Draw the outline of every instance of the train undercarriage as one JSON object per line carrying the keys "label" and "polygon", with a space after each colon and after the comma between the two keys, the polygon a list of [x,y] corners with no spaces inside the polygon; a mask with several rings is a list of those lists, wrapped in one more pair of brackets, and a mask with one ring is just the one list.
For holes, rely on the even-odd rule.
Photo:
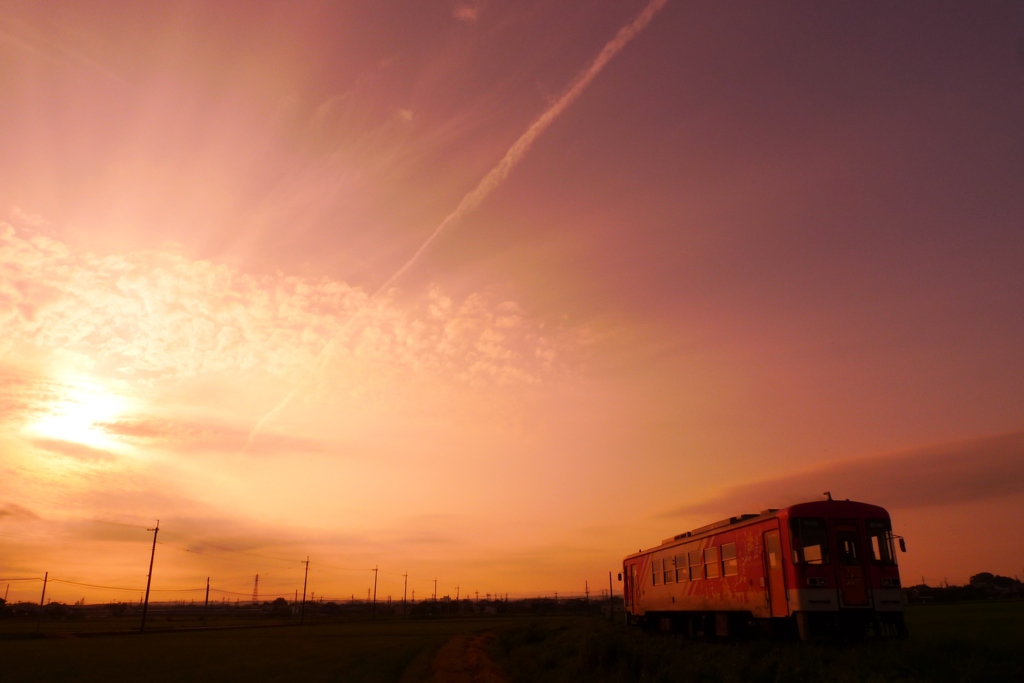
{"label": "train undercarriage", "polygon": [[799,639],[805,641],[821,640],[904,639],[909,636],[902,612],[875,612],[867,610],[842,610],[831,612],[798,612],[789,617],[755,618],[750,612],[732,611],[706,612],[649,612],[643,616],[637,617],[627,614],[627,622],[638,625],[648,630],[680,634],[693,638],[716,639],[736,639],[762,637]]}

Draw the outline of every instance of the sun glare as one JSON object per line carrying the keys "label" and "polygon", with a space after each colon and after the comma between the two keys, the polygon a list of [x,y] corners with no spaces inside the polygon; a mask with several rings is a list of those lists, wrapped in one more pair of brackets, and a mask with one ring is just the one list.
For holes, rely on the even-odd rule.
{"label": "sun glare", "polygon": [[100,425],[114,420],[125,411],[127,402],[124,398],[106,390],[97,384],[79,380],[66,383],[63,395],[48,405],[43,416],[27,427],[27,431],[39,437],[68,441],[103,450],[118,450],[122,444],[112,438]]}

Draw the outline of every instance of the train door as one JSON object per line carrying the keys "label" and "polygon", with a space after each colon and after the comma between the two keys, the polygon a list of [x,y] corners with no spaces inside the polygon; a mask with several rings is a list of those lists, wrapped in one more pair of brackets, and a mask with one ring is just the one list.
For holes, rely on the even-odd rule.
{"label": "train door", "polygon": [[633,601],[633,575],[635,565],[628,565],[624,567],[623,578],[623,590],[624,608],[627,614],[632,613]]}
{"label": "train door", "polygon": [[638,564],[634,564],[630,566],[631,578],[631,590],[633,605],[633,612],[636,613],[638,609],[638,605],[641,595],[639,582],[642,577],[638,573]]}
{"label": "train door", "polygon": [[833,530],[836,549],[838,578],[841,606],[869,606],[869,599],[865,578],[864,559],[860,546],[859,531],[853,523],[836,523]]}
{"label": "train door", "polygon": [[785,588],[780,535],[778,529],[763,533],[766,578],[768,583],[767,591],[770,607],[770,614],[774,617],[784,617],[789,615]]}
{"label": "train door", "polygon": [[623,577],[624,585],[624,608],[628,614],[637,615],[639,599],[639,592],[637,563],[626,565]]}

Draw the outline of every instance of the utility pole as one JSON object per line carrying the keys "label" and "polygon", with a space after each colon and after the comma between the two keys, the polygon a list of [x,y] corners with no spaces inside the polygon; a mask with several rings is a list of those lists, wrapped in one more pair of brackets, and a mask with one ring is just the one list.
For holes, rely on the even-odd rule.
{"label": "utility pole", "polygon": [[376,607],[376,594],[377,586],[378,566],[375,565],[373,569],[375,577],[374,576],[373,597],[373,601],[371,617],[373,619],[375,619]]}
{"label": "utility pole", "polygon": [[146,530],[154,532],[149,573],[147,577],[147,585],[146,589],[140,628],[140,632],[144,631],[148,607],[148,602],[150,590],[156,542],[159,529],[159,520],[157,520],[156,528]]}
{"label": "utility pole", "polygon": [[612,578],[612,573],[613,572],[609,571],[609,615],[610,621],[614,623],[614,596]]}
{"label": "utility pole", "polygon": [[456,587],[457,593],[456,602],[460,601],[459,600],[460,592],[460,587],[458,586]]}
{"label": "utility pole", "polygon": [[307,556],[307,560],[304,561],[305,569],[302,601],[300,611],[300,625],[304,623],[304,609],[306,594],[309,564],[309,556]]}
{"label": "utility pole", "polygon": [[406,603],[408,573],[407,572],[402,576],[404,577],[403,598],[403,618],[407,617],[406,616],[406,609],[407,601]]}
{"label": "utility pole", "polygon": [[253,595],[253,605],[258,605],[259,602],[258,597],[258,580],[259,576],[257,573],[255,576]]}
{"label": "utility pole", "polygon": [[435,577],[434,582],[434,589],[433,600],[436,607],[437,599],[437,580]]}
{"label": "utility pole", "polygon": [[589,607],[589,588],[588,581],[585,580],[585,597],[586,603]]}
{"label": "utility pole", "polygon": [[37,633],[41,627],[41,622],[43,614],[45,594],[48,578],[48,570],[44,576],[44,580],[41,597],[39,614],[37,624]]}
{"label": "utility pole", "polygon": [[207,577],[205,599],[203,617],[203,623],[205,627],[207,621],[207,617],[209,601],[210,583],[210,577]]}

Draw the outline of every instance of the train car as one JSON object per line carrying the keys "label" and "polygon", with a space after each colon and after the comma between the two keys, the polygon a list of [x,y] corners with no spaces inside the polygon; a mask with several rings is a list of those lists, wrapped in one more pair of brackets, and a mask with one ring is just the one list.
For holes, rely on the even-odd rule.
{"label": "train car", "polygon": [[837,500],[829,499],[733,517],[668,538],[658,546],[629,555],[623,560],[622,580],[627,621],[667,630],[718,636],[734,635],[751,629],[798,633],[802,639],[840,634],[906,637],[903,615],[904,600],[895,553],[895,540],[905,553],[903,538],[893,534],[890,516],[883,507],[858,502]]}

